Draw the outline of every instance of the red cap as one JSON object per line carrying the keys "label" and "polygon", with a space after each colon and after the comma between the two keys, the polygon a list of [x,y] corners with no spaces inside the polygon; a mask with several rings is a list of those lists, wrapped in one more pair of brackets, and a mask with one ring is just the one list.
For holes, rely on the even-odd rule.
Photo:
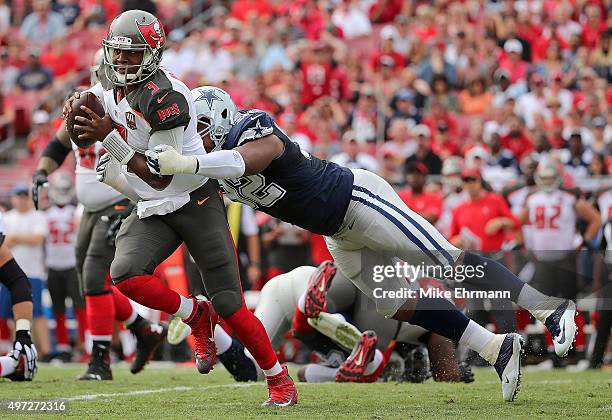
{"label": "red cap", "polygon": [[462,178],[472,177],[476,178],[480,178],[481,175],[479,170],[476,168],[465,168],[462,172],[461,174]]}

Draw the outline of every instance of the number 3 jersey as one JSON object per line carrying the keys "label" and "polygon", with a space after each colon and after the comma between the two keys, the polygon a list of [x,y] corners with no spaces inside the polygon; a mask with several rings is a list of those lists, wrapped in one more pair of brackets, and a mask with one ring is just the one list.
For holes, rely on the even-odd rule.
{"label": "number 3 jersey", "polygon": [[303,151],[277,126],[269,115],[259,110],[244,110],[237,113],[237,118],[223,145],[223,149],[230,150],[238,146],[255,141],[272,134],[278,137],[284,144],[284,152],[271,162],[269,166],[260,173],[233,179],[219,180],[221,186],[231,199],[247,204],[266,213],[315,233],[330,236],[337,232],[344,218],[351,196],[353,181],[353,172],[338,165],[315,157]]}
{"label": "number 3 jersey", "polygon": [[[206,154],[202,141],[197,133],[195,107],[189,89],[180,81],[161,68],[156,73],[125,96],[117,89],[104,91],[104,108],[112,120],[115,127],[124,140],[137,152],[142,154],[154,146],[149,144],[151,135],[157,132],[180,127],[184,128],[182,144],[176,145],[176,149],[184,155]],[[161,191],[154,189],[123,165],[123,170],[129,183],[143,200],[150,201],[169,199],[187,194],[205,183],[207,178],[197,175],[174,175],[170,184]]]}

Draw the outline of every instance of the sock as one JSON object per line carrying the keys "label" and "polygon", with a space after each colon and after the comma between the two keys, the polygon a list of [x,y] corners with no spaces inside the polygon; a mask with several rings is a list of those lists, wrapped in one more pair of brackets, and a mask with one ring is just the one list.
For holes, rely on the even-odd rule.
{"label": "sock", "polygon": [[149,275],[129,277],[116,285],[119,291],[127,297],[140,304],[149,308],[166,312],[170,314],[175,314],[181,305],[180,295],[168,287],[162,280],[155,276]]}
{"label": "sock", "polygon": [[[56,339],[58,351],[65,351],[66,347],[70,350],[69,341],[69,337],[68,330],[66,326],[66,316],[64,312],[55,312],[56,327],[55,332]],[[62,350],[59,349],[60,346],[64,346]]]}
{"label": "sock", "polygon": [[417,303],[413,316],[408,322],[412,324],[420,326],[430,331],[455,341],[458,342],[469,323],[470,319],[456,308],[451,302],[446,299],[440,298],[419,297]]}
{"label": "sock", "polygon": [[119,291],[116,286],[111,286],[111,290],[115,307],[116,314],[115,315],[115,320],[122,322],[128,325],[132,323],[136,317],[137,314],[134,308],[128,298]]}
{"label": "sock", "polygon": [[92,346],[91,358],[106,360],[110,363],[110,346],[111,340],[95,340],[94,338]]}
{"label": "sock", "polygon": [[265,330],[259,319],[251,312],[247,308],[243,300],[242,305],[233,315],[223,319],[228,323],[239,339],[250,352],[253,356],[261,369],[266,370],[275,369],[278,362],[276,354],[272,346]]}
{"label": "sock", "polygon": [[372,374],[378,369],[380,365],[383,361],[383,355],[381,351],[377,349],[376,349],[374,357],[372,361],[366,367],[364,371],[364,376],[367,376]]}
{"label": "sock", "polygon": [[232,338],[227,333],[218,323],[215,327],[214,336],[217,351],[217,355],[224,353],[231,347],[232,343]]}
{"label": "sock", "polygon": [[[228,336],[230,339],[230,347],[218,355],[219,360],[230,373],[237,381],[256,381],[258,376],[256,366],[254,360],[247,355],[243,345],[239,341]],[[217,332],[215,332],[215,340],[217,337]]]}
{"label": "sock", "polygon": [[130,331],[124,329],[119,332],[118,336],[121,343],[122,352],[124,357],[128,357],[134,354],[136,350],[136,341],[134,337]]}
{"label": "sock", "polygon": [[270,377],[275,376],[283,372],[282,368],[280,364],[277,360],[274,366],[273,366],[269,369],[263,369],[263,371],[266,377]]}
{"label": "sock", "polygon": [[90,295],[86,296],[86,310],[88,323],[92,340],[97,341],[111,341],[113,330],[113,324],[115,316],[115,310],[113,298],[111,292],[98,295]]}
{"label": "sock", "polygon": [[520,279],[509,270],[501,264],[491,259],[469,252],[465,252],[463,265],[467,266],[471,266],[476,269],[476,273],[483,272],[482,276],[475,275],[467,276],[463,283],[475,286],[478,290],[495,291],[510,291],[510,300],[517,303],[521,289],[526,285]]}
{"label": "sock", "polygon": [[538,320],[543,323],[544,323],[548,316],[552,314],[558,306],[564,302],[564,299],[548,296],[544,294],[527,284],[525,284],[518,297],[516,303],[520,306],[526,309]]}
{"label": "sock", "polygon": [[194,301],[179,294],[180,300],[180,305],[178,310],[173,314],[184,320],[190,318],[195,310]]}
{"label": "sock", "polygon": [[1,357],[0,358],[0,377],[4,377],[12,374],[15,370],[15,363],[14,359],[8,356],[3,356]]}
{"label": "sock", "polygon": [[77,321],[78,327],[78,335],[81,343],[85,343],[85,335],[88,328],[87,323],[87,317],[85,308],[74,308],[74,314]]}
{"label": "sock", "polygon": [[502,343],[505,336],[504,334],[494,334],[472,320],[470,320],[466,328],[459,341],[459,343],[475,351],[491,364],[494,364],[496,360]]}
{"label": "sock", "polygon": [[292,325],[294,332],[301,333],[312,331],[314,330],[307,321],[307,317],[305,316],[304,311],[300,309],[298,304],[296,307],[293,320]]}

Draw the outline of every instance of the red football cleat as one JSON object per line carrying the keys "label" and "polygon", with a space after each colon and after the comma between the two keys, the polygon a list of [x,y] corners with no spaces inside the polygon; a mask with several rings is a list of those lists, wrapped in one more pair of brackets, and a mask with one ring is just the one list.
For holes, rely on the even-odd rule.
{"label": "red football cleat", "polygon": [[375,331],[369,330],[362,333],[361,339],[347,359],[341,365],[336,375],[336,382],[372,382],[377,379],[372,375],[364,376],[364,372],[368,364],[373,360],[376,349],[377,337]]}
{"label": "red football cleat", "polygon": [[214,368],[216,361],[216,347],[214,337],[214,329],[219,317],[213,308],[211,303],[207,301],[202,301],[192,298],[196,309],[191,317],[183,321],[191,327],[194,339],[196,364],[199,373],[204,374],[208,373]]}
{"label": "red football cleat", "polygon": [[266,377],[268,389],[269,397],[261,406],[271,406],[282,407],[294,405],[298,403],[298,394],[297,389],[285,366],[283,366],[283,371],[275,376]]}
{"label": "red football cleat", "polygon": [[311,276],[305,298],[305,307],[304,314],[309,318],[316,318],[320,312],[325,312],[326,308],[326,304],[325,300],[327,292],[331,286],[331,282],[337,270],[336,264],[332,261],[325,261],[319,265],[317,269]]}

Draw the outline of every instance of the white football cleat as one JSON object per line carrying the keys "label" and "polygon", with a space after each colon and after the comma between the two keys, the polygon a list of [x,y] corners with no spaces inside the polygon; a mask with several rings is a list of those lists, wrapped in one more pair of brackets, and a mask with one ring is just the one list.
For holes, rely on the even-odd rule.
{"label": "white football cleat", "polygon": [[553,338],[555,353],[560,357],[565,357],[571,348],[573,344],[577,330],[577,327],[575,322],[576,310],[576,306],[574,302],[570,300],[566,300],[550,315],[547,318],[544,323],[551,334]]}
{"label": "white football cleat", "polygon": [[498,356],[496,361],[493,365],[501,381],[503,399],[509,402],[514,401],[519,390],[521,373],[521,356],[523,343],[523,339],[519,334],[514,333],[505,335],[504,340],[500,348]]}

